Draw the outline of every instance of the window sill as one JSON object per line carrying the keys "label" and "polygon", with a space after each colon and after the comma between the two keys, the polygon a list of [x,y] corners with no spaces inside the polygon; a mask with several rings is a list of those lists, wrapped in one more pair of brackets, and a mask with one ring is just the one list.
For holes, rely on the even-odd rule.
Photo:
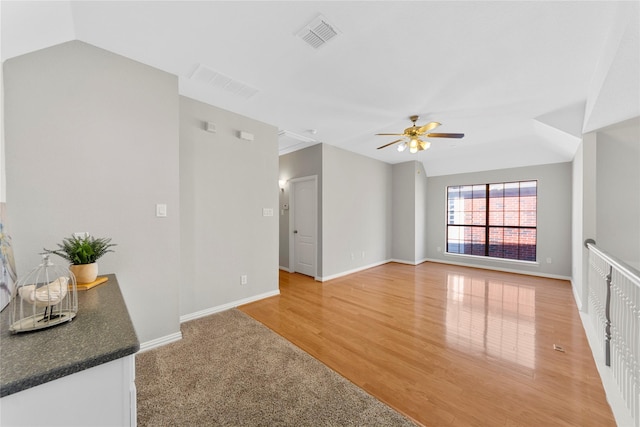
{"label": "window sill", "polygon": [[537,261],[529,261],[501,258],[463,254],[444,252],[444,257],[460,258],[467,259],[480,260],[484,260],[494,262],[499,262],[507,264],[527,265],[532,266],[538,266],[541,264]]}

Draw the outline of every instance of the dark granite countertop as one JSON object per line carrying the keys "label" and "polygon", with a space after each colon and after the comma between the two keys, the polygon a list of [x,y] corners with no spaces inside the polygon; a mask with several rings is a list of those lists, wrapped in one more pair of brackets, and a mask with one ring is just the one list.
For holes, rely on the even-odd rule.
{"label": "dark granite countertop", "polygon": [[140,345],[123,298],[115,275],[109,273],[107,282],[85,291],[78,291],[78,313],[72,321],[43,330],[16,334],[11,334],[9,330],[11,304],[0,313],[0,398],[92,367],[136,353],[139,349]]}

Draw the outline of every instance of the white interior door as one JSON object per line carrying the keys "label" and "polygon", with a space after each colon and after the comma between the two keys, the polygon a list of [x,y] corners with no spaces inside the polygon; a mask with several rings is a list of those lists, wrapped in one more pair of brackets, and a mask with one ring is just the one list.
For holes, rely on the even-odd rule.
{"label": "white interior door", "polygon": [[315,278],[316,274],[316,262],[317,258],[316,254],[317,240],[317,181],[316,177],[311,177],[290,181],[292,186],[291,193],[290,207],[292,217],[290,222],[291,226],[290,240],[292,243],[290,263],[293,267],[293,271],[308,275]]}

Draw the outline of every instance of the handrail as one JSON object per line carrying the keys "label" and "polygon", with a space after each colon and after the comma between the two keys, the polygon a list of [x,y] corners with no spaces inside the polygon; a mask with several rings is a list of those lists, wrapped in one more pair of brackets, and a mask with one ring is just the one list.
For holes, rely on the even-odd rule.
{"label": "handrail", "polygon": [[638,270],[625,263],[625,262],[605,252],[596,246],[595,240],[591,239],[586,239],[584,243],[585,247],[593,251],[614,267],[619,271],[623,273],[634,282],[635,285],[640,286],[640,270]]}

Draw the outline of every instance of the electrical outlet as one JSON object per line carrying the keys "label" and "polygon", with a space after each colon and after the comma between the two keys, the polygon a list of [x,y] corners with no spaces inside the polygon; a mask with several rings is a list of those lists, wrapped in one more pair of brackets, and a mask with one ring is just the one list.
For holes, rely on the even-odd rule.
{"label": "electrical outlet", "polygon": [[241,275],[241,285],[246,285],[248,281],[247,276],[248,275]]}

